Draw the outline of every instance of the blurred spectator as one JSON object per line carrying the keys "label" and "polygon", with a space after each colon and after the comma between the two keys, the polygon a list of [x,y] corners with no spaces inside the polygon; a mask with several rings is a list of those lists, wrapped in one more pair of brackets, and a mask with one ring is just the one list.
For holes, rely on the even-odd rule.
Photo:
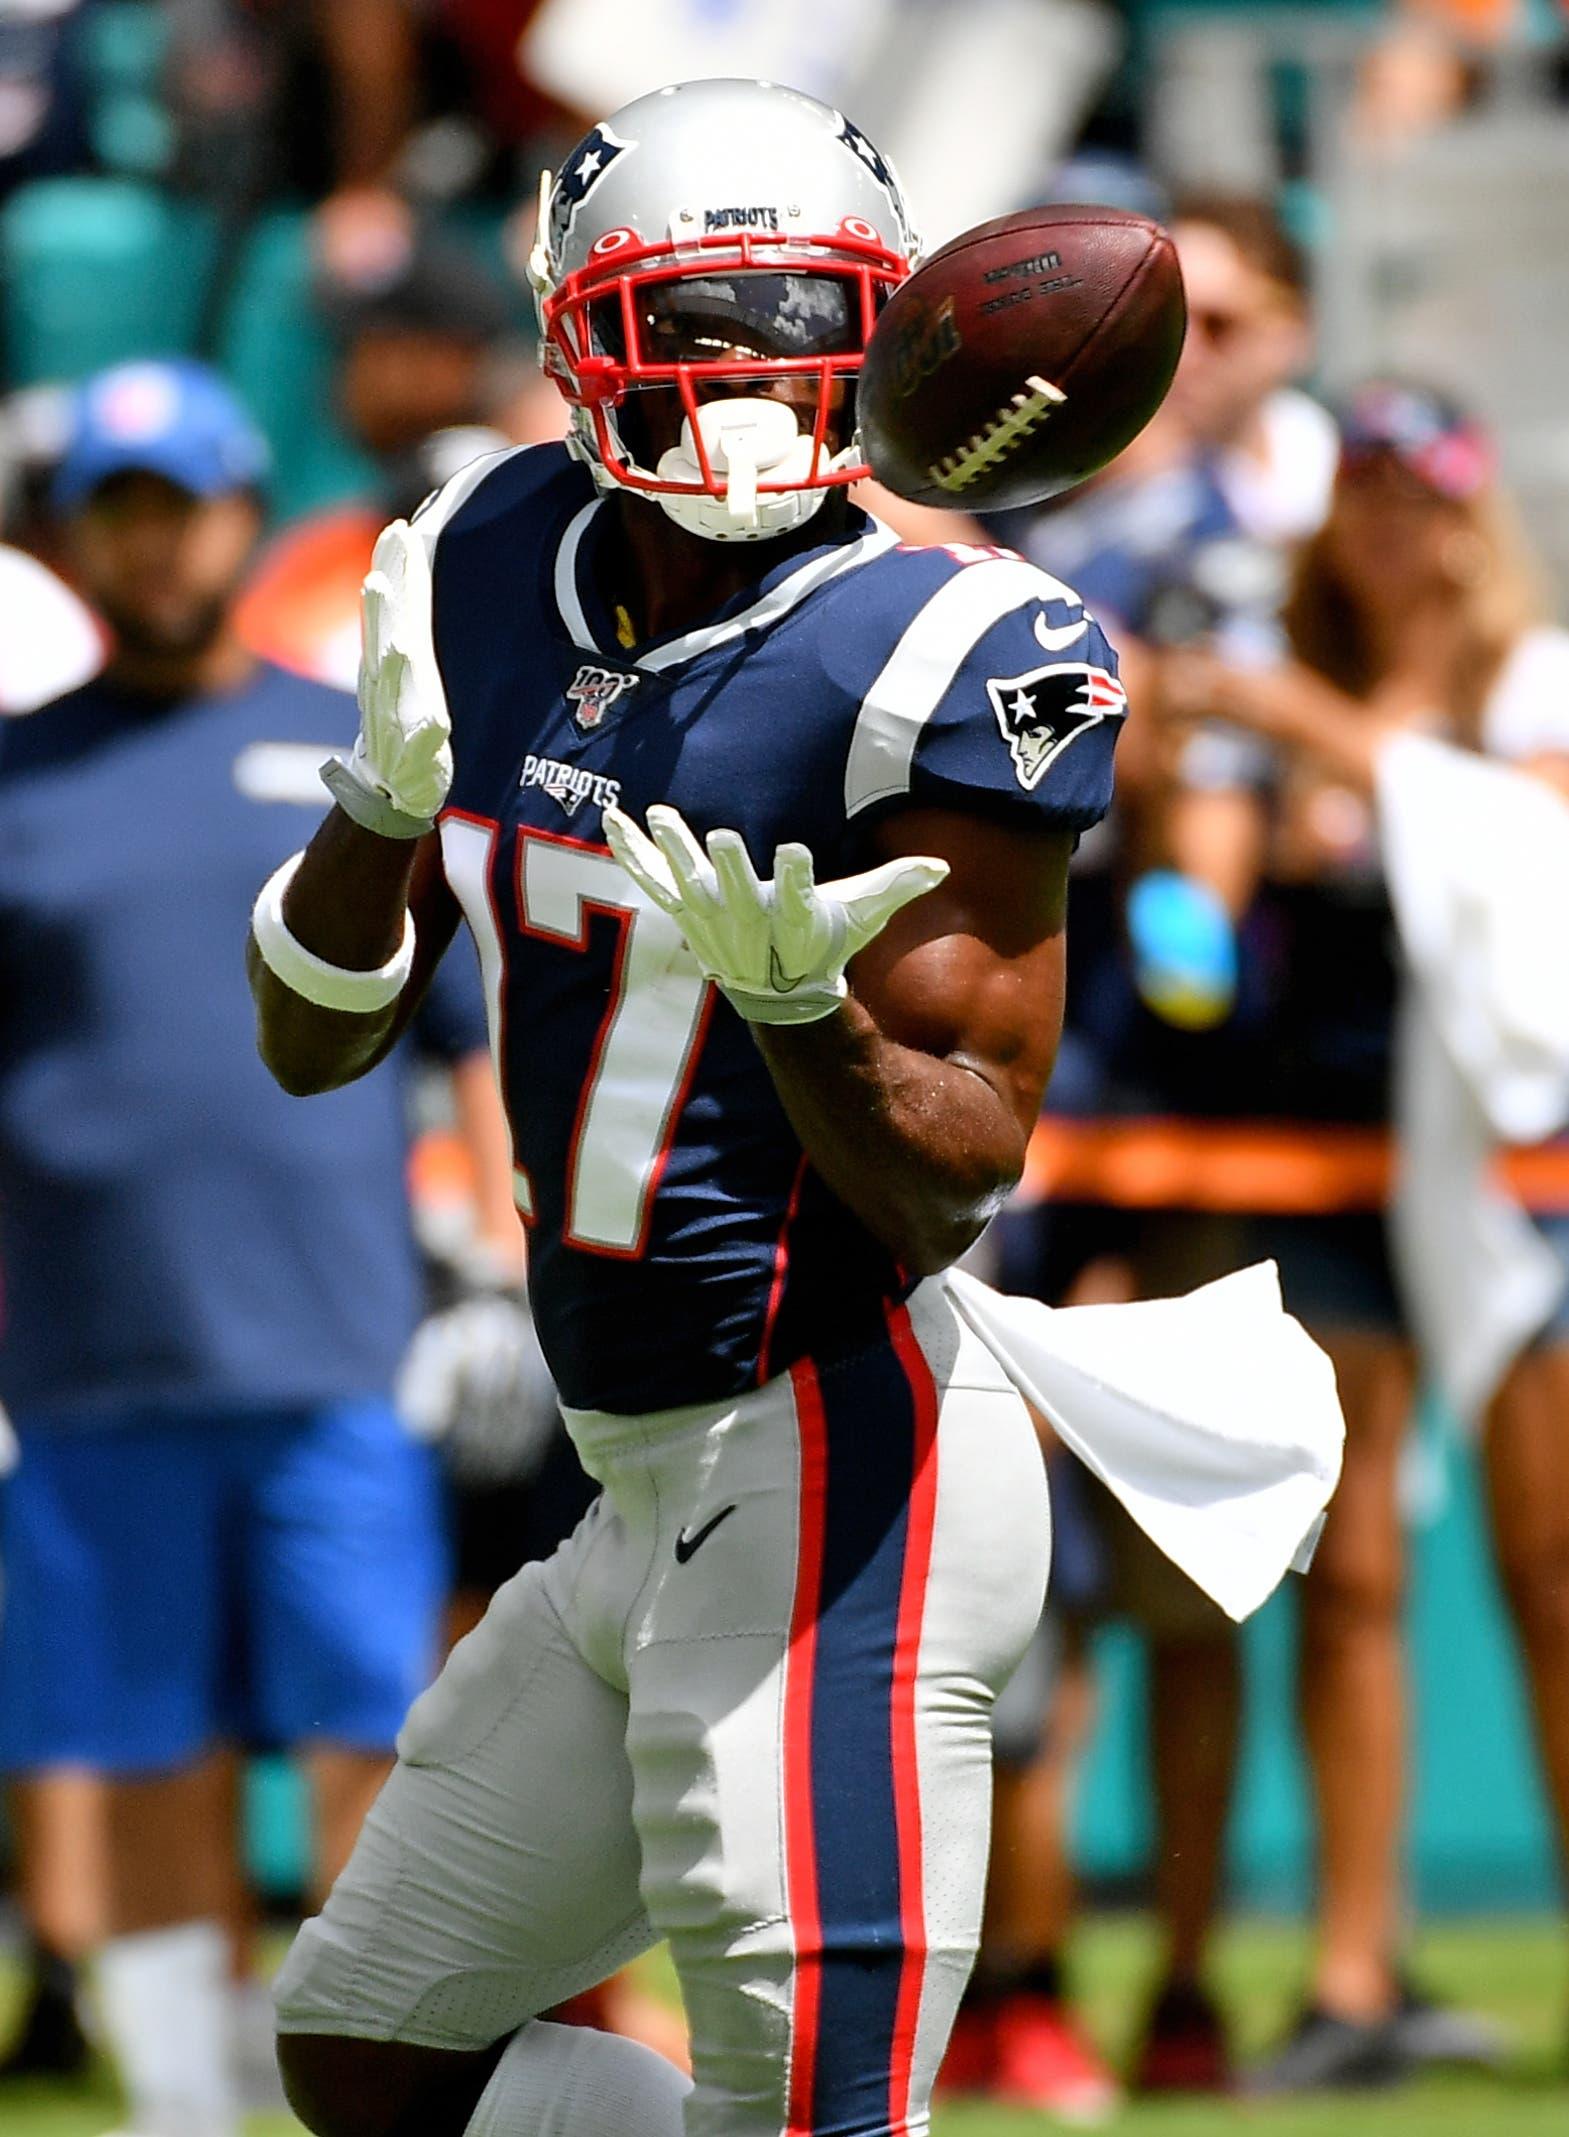
{"label": "blurred spectator", "polygon": [[[528,61],[528,37],[543,0],[437,0],[434,21],[437,32],[456,61],[467,93],[463,100],[497,155],[497,174],[505,191],[532,194],[541,160],[548,165],[583,134],[586,125],[613,105],[600,102],[582,108],[570,93],[562,97],[547,83],[542,85]],[[421,168],[443,144],[440,135],[413,144],[412,160]],[[625,15],[617,27],[624,32],[635,26]],[[444,124],[450,130],[458,114],[449,113]],[[666,78],[679,79],[678,67]]]}
{"label": "blurred spectator", "polygon": [[[1004,536],[1087,592],[1116,634],[1135,711],[1158,685],[1158,651],[1222,629],[1234,658],[1267,659],[1277,645],[1272,620],[1283,582],[1282,553],[1317,528],[1327,504],[1338,448],[1332,418],[1298,385],[1312,352],[1306,265],[1268,202],[1220,193],[1178,201],[1171,217],[1188,296],[1190,328],[1167,407],[1159,420],[1100,482],[1019,530],[1004,523]],[[1121,752],[1122,793],[1153,780],[1162,786],[1159,822],[1151,818],[1142,864],[1164,860],[1215,895],[1235,920],[1248,902],[1256,872],[1258,823],[1253,798],[1261,775],[1261,752],[1205,735],[1185,749],[1174,780],[1154,759],[1157,741],[1148,724],[1136,722]]]}
{"label": "blurred spectator", "polygon": [[335,391],[340,413],[351,432],[383,465],[392,468],[435,430],[487,420],[521,361],[506,297],[489,272],[461,245],[428,233],[404,228],[394,220],[367,237],[361,251],[324,258],[317,274],[316,300],[338,340],[340,355]]}
{"label": "blurred spectator", "polygon": [[218,0],[214,5],[173,10],[165,77],[177,141],[176,170],[183,185],[211,196],[301,200],[323,204],[339,236],[363,222],[367,229],[399,202],[438,207],[478,194],[504,201],[533,194],[540,165],[582,135],[585,119],[537,87],[523,61],[523,40],[539,0],[328,0],[310,8],[284,0]]}
{"label": "blurred spectator", "polygon": [[[436,1656],[444,1560],[431,1456],[407,1436],[388,1393],[419,1311],[419,1277],[404,1186],[405,1084],[393,1071],[298,1110],[261,1069],[238,955],[256,883],[302,842],[319,814],[318,763],[355,730],[352,701],[254,659],[233,630],[233,599],[261,523],[266,447],[219,380],[190,363],[144,363],[89,381],[55,486],[74,568],[115,637],[106,673],[0,733],[0,1187],[7,1296],[0,1383],[24,1456],[0,1503],[7,1608],[0,1624],[0,1766],[13,1777],[26,1909],[51,1977],[97,1942],[103,2009],[139,2131],[150,2137],[225,2137],[236,2125],[227,2043],[228,1924],[237,1913],[228,1744],[295,1746],[312,1780],[318,1889],[345,1859],[408,1703]],[[424,1045],[495,1107],[478,976],[448,960],[423,1027]]]}
{"label": "blurred spectator", "polygon": [[1472,89],[1477,56],[1488,51],[1529,41],[1538,28],[1538,11],[1531,0],[1394,0],[1385,25],[1375,38],[1360,67],[1351,121],[1354,136],[1374,151],[1396,152],[1438,128],[1464,108]]}
{"label": "blurred spectator", "polygon": [[171,175],[187,189],[226,199],[241,190],[256,199],[346,196],[388,185],[418,109],[418,13],[406,0],[323,0],[306,7],[289,0],[212,0],[210,5],[176,5],[168,11],[161,72],[172,124]]}
{"label": "blurred spectator", "polygon": [[[508,443],[491,425],[516,394],[524,358],[512,338],[508,308],[494,281],[469,254],[446,241],[412,234],[395,222],[356,260],[353,280],[340,271],[319,278],[319,300],[335,328],[341,346],[335,390],[340,415],[354,438],[378,464],[379,484],[374,496],[307,517],[288,529],[266,552],[238,610],[238,629],[254,650],[286,666],[348,688],[359,660],[358,593],[376,535],[389,519],[409,513],[465,461]],[[559,411],[560,397],[549,387],[550,406]]]}
{"label": "blurred spectator", "polygon": [[320,0],[308,7],[291,0],[180,0],[159,9],[123,9],[99,0],[0,0],[0,194],[31,178],[99,167],[165,180],[212,198],[320,198],[388,184],[419,112],[419,12],[403,0]]}
{"label": "blurred spectator", "polygon": [[[1374,2081],[1426,2060],[1495,2060],[1500,2044],[1477,2022],[1426,2003],[1403,1975],[1400,1857],[1407,1764],[1400,1613],[1403,1557],[1397,1482],[1418,1365],[1385,1231],[1393,1044],[1400,973],[1373,800],[1380,756],[1392,735],[1412,727],[1521,766],[1569,793],[1569,635],[1543,623],[1535,573],[1492,483],[1489,445],[1474,425],[1436,393],[1377,384],[1351,401],[1329,520],[1304,553],[1285,619],[1300,666],[1248,670],[1193,653],[1167,670],[1168,704],[1237,722],[1284,753],[1284,778],[1269,850],[1267,908],[1276,994],[1255,1112],[1293,1123],[1320,1185],[1316,1211],[1262,1222],[1259,1244],[1279,1262],[1286,1300],[1334,1359],[1348,1426],[1344,1474],[1302,1600],[1301,1703],[1320,1834],[1319,1942],[1308,2004],[1294,2033],[1256,2082],[1268,2092]],[[1515,1188],[1560,1267],[1556,1296],[1487,1398],[1483,1455],[1495,1552],[1523,1653],[1551,1804],[1569,1858],[1569,1335],[1569,1232],[1559,1151],[1521,1154]],[[1446,819],[1440,838],[1450,848],[1470,827]],[[1457,1231],[1462,1210],[1450,1202],[1440,1222]]]}
{"label": "blurred spectator", "polygon": [[1261,542],[1294,543],[1315,531],[1324,517],[1338,453],[1334,425],[1324,409],[1296,384],[1309,368],[1312,350],[1307,262],[1270,204],[1247,196],[1196,193],[1179,199],[1170,214],[1188,300],[1188,335],[1172,399],[1195,439],[1212,453],[1215,478],[1243,530]]}

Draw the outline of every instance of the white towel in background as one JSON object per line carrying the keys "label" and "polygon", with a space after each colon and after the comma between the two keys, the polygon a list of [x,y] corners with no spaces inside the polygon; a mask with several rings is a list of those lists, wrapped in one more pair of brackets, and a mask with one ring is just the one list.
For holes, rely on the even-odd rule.
{"label": "white towel in background", "polygon": [[1526,772],[1418,734],[1400,734],[1384,746],[1377,767],[1377,798],[1384,863],[1408,978],[1398,1037],[1395,1106],[1399,1166],[1391,1214],[1391,1246],[1426,1369],[1462,1419],[1476,1421],[1515,1357],[1551,1316],[1565,1288],[1565,1271],[1522,1210],[1490,1178],[1496,1144],[1540,1142],[1569,1123],[1569,803]]}
{"label": "white towel in background", "polygon": [[1565,1288],[1564,1266],[1516,1201],[1494,1182],[1492,1167],[1497,1141],[1486,1115],[1439,1032],[1422,989],[1412,984],[1402,1002],[1398,1027],[1394,1096],[1398,1157],[1389,1221],[1391,1253],[1425,1373],[1461,1422],[1474,1430],[1513,1361],[1551,1317]]}
{"label": "white towel in background", "polygon": [[1265,1262],[1173,1299],[1052,1309],[1035,1300],[1004,1295],[957,1268],[942,1278],[960,1312],[1024,1396],[1115,1496],[1154,1543],[1236,1621],[1260,1606],[1291,1567],[1304,1571],[1340,1471],[1344,1428],[1330,1360],[1282,1308],[1277,1272]]}

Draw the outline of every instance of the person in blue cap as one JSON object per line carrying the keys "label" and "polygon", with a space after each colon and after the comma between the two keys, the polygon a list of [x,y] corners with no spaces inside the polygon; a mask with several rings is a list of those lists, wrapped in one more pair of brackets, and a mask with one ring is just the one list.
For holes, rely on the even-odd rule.
{"label": "person in blue cap", "polygon": [[[422,1303],[405,1183],[406,1079],[395,1067],[309,1108],[295,1106],[262,1068],[240,960],[256,880],[301,844],[318,814],[317,764],[356,729],[350,698],[255,659],[234,633],[231,611],[262,525],[267,444],[221,379],[193,362],[137,362],[83,385],[54,492],[76,578],[114,637],[104,673],[0,733],[0,1255],[4,1276],[0,1400],[14,1417],[23,1458],[0,1498],[6,1607],[0,1627],[0,1757],[38,1873],[73,1833],[50,1776],[112,1781],[101,1990],[138,2137],[229,2137],[238,2125],[226,2049],[232,1825],[226,1745],[269,1744],[299,1749],[315,1790],[315,1872],[323,1890],[347,1854],[408,1704],[435,1660],[445,1556],[431,1451],[407,1436],[389,1394]],[[420,1039],[438,1057],[491,1074],[479,977],[448,959]],[[98,1888],[80,1862],[76,1941],[84,1941]]]}

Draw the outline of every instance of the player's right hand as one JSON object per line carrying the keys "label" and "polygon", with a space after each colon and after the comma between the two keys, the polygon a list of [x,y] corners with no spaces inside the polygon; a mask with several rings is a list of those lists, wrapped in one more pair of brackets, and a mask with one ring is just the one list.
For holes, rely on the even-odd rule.
{"label": "player's right hand", "polygon": [[383,836],[412,839],[430,830],[450,788],[453,772],[450,719],[433,643],[431,567],[424,542],[404,519],[391,523],[379,536],[362,590],[362,654],[357,693],[362,725],[350,758],[330,761],[321,775],[341,807],[358,823]]}
{"label": "player's right hand", "polygon": [[614,805],[602,812],[607,841],[619,864],[657,905],[674,917],[699,964],[742,1017],[753,1023],[799,1024],[832,1015],[848,991],[844,968],[904,906],[936,887],[950,873],[946,861],[912,855],[830,883],[817,884],[811,852],[796,842],[777,848],[773,879],[758,879],[739,833],[716,828],[702,847],[676,809],[659,803],[648,808],[648,834]]}

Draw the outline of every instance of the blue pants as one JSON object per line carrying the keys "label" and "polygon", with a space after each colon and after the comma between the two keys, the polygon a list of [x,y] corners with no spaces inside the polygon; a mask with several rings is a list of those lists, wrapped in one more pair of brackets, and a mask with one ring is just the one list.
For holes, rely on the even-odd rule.
{"label": "blue pants", "polygon": [[70,1761],[113,1772],[154,1772],[190,1762],[216,1741],[295,1746],[313,1739],[354,1749],[390,1750],[405,1710],[434,1670],[445,1575],[440,1499],[430,1452],[410,1440],[389,1403],[376,1397],[301,1410],[217,1414],[131,1408],[89,1426],[28,1414],[16,1419],[22,1462],[0,1490],[0,1770],[25,1771]]}

